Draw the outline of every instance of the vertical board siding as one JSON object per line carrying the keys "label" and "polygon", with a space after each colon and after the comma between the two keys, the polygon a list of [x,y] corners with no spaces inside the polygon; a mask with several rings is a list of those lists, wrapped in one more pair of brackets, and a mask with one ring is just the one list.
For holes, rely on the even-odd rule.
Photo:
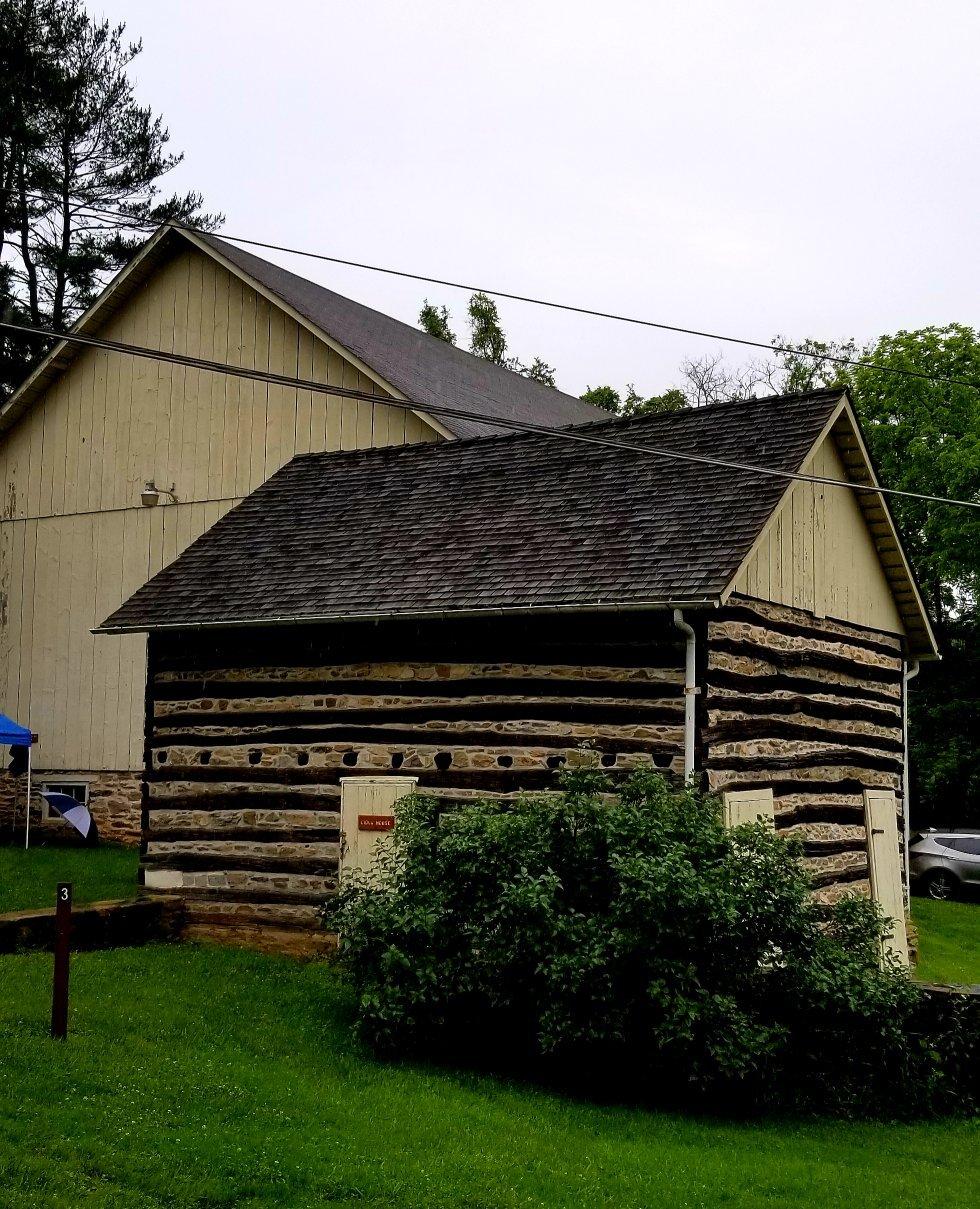
{"label": "vertical board siding", "polygon": [[868,845],[871,892],[886,918],[892,922],[889,935],[884,938],[883,951],[892,954],[905,966],[910,965],[904,905],[904,888],[901,855],[902,843],[898,832],[895,796],[892,790],[866,790],[865,795],[865,825],[869,835]]}
{"label": "vertical board siding", "polygon": [[873,788],[895,791],[901,809],[903,754],[902,731],[902,677],[904,665],[900,640],[896,636],[824,619],[761,601],[732,597],[730,604],[709,621],[705,686],[707,782],[711,792],[772,787],[777,831],[800,838],[815,884],[828,899],[850,889],[869,891],[867,841],[864,823],[864,790]]}
{"label": "vertical board siding", "polygon": [[[437,439],[436,432],[416,417],[386,407],[248,382],[177,366],[86,349],[22,419],[0,438],[0,709],[28,724],[41,736],[35,755],[37,766],[53,770],[135,769],[142,763],[141,719],[146,645],[142,637],[95,637],[89,632],[150,576],[172,560],[209,525],[298,452],[316,452],[361,443],[398,443]],[[294,375],[381,391],[311,333],[201,252],[189,250],[160,266],[99,334],[111,339]],[[139,490],[147,479],[174,491],[179,502],[140,507]]]}
{"label": "vertical board siding", "polygon": [[[779,509],[737,575],[734,584],[734,592],[895,634],[905,631],[879,555],[853,489],[798,481],[788,492]],[[806,474],[847,480],[846,469],[832,437],[828,436],[803,468]]]}
{"label": "vertical board siding", "polygon": [[434,793],[446,807],[481,796],[506,797],[554,788],[556,771],[587,743],[614,776],[639,767],[683,770],[683,646],[646,616],[634,626],[618,618],[615,639],[588,636],[591,627],[560,622],[354,626],[240,631],[229,637],[155,636],[149,693],[148,782],[144,867],[147,883],[188,896],[194,917],[225,925],[257,919],[287,928],[315,924],[318,906],[336,885],[341,781],[360,776],[418,777],[420,791]]}
{"label": "vertical board siding", "polygon": [[387,775],[379,777],[341,778],[339,867],[342,875],[355,870],[363,874],[371,874],[384,832],[360,829],[362,816],[381,817],[394,821],[397,801],[417,790],[418,778]]}

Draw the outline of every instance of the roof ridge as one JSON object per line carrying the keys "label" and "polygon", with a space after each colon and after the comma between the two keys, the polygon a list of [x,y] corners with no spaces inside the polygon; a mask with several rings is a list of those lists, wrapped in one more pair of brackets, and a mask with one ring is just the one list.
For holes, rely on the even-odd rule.
{"label": "roof ridge", "polygon": [[754,396],[736,399],[719,400],[660,412],[641,412],[630,415],[618,415],[611,413],[608,419],[601,418],[565,427],[587,428],[610,423],[648,420],[670,416],[678,417],[700,415],[712,411],[741,406],[750,406],[781,402],[793,403],[830,397],[837,398],[850,393],[846,387],[826,387],[801,392],[779,393],[763,396]]}
{"label": "roof ridge", "polygon": [[711,412],[741,405],[761,405],[779,402],[794,403],[825,398],[840,398],[847,392],[843,389],[822,388],[817,390],[739,400],[728,400],[665,412],[644,413],[628,416],[610,414],[609,417],[551,429],[539,425],[532,429],[503,431],[498,433],[460,438],[450,442],[428,441],[358,449],[313,451],[295,455],[291,461],[344,457],[348,459],[407,455],[408,450],[454,450],[465,449],[475,444],[485,445],[510,440],[557,436],[564,432],[579,432],[600,428],[625,427],[658,421],[701,419]]}

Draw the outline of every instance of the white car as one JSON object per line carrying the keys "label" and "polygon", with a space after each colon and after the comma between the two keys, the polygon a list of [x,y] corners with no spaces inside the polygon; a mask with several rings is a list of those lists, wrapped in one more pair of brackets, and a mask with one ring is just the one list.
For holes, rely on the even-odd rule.
{"label": "white car", "polygon": [[913,835],[909,850],[911,878],[913,885],[933,899],[941,901],[949,899],[968,891],[980,891],[980,831],[966,830],[942,830],[930,829]]}

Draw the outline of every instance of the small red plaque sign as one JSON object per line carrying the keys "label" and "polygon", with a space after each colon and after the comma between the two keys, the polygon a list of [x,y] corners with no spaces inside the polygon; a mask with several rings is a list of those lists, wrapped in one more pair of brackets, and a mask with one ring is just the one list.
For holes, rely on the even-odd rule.
{"label": "small red plaque sign", "polygon": [[360,814],[358,817],[358,831],[384,831],[393,829],[395,824],[395,819],[393,815],[382,815]]}

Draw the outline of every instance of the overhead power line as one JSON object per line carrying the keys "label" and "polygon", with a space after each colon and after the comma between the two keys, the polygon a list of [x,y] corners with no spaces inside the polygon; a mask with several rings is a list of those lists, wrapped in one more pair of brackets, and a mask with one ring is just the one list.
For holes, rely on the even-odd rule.
{"label": "overhead power line", "polygon": [[18,334],[57,340],[102,350],[309,392],[341,397],[444,417],[468,420],[510,431],[605,447],[638,454],[744,472],[785,480],[848,488],[857,492],[905,498],[957,507],[980,508],[980,502],[956,499],[788,471],[701,454],[694,454],[622,441],[574,428],[551,428],[528,421],[511,420],[444,405],[423,404],[291,376],[75,333],[60,333],[21,324],[0,321],[0,329]]}
{"label": "overhead power line", "polygon": [[[780,345],[693,328],[496,289],[339,257],[323,253],[260,240],[250,237],[221,232],[219,238],[237,243],[343,266],[470,292],[480,292],[497,297],[570,313],[690,336],[855,368],[862,368],[938,384],[961,386],[980,391],[980,381],[937,375],[906,367],[880,364],[839,354],[811,352],[788,345]],[[77,212],[88,210],[90,216],[101,219],[106,226],[116,225],[120,229],[151,231],[164,224],[202,235],[218,234],[187,223],[160,224],[83,203]],[[34,199],[48,202],[55,200],[40,194],[31,194]]]}

